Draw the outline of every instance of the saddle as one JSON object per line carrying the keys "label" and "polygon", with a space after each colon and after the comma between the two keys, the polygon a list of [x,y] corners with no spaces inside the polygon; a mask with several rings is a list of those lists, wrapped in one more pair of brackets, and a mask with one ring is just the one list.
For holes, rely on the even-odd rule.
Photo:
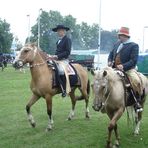
{"label": "saddle", "polygon": [[[119,70],[115,70],[117,74],[121,77],[123,84],[125,92],[125,96],[124,99],[125,97],[125,102],[126,106],[130,106],[135,104],[135,100],[138,96],[139,98],[138,94],[135,94],[131,83],[129,77],[128,79],[128,75],[126,73]],[[143,95],[141,97],[141,102],[144,97],[144,92]]]}
{"label": "saddle", "polygon": [[[71,63],[69,63],[68,70],[69,70],[68,72],[70,87],[79,86],[80,86],[80,79],[75,68],[74,67]],[[58,80],[58,78],[59,74],[57,65],[56,61],[52,60],[48,61],[47,62],[47,63],[50,68],[51,66],[53,71],[52,78],[52,87],[54,88],[58,88],[60,83]],[[66,83],[66,77],[64,73],[65,81],[64,83]]]}

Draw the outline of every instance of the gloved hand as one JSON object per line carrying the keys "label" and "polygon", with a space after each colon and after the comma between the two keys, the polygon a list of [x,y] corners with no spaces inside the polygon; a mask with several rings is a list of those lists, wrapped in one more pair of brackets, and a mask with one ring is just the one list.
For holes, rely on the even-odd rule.
{"label": "gloved hand", "polygon": [[123,65],[121,64],[119,65],[117,65],[117,69],[121,70],[122,72],[123,70]]}

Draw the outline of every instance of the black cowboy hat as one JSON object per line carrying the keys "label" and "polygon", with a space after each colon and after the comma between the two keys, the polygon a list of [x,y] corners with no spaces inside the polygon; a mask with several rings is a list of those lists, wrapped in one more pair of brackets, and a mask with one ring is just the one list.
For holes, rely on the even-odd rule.
{"label": "black cowboy hat", "polygon": [[52,29],[52,31],[57,32],[57,30],[62,29],[66,30],[67,31],[71,29],[67,27],[66,27],[63,25],[57,25],[57,27]]}

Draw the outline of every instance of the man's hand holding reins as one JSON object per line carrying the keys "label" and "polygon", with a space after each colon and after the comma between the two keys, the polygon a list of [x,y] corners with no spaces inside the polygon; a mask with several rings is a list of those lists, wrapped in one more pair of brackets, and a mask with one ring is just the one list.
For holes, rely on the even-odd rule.
{"label": "man's hand holding reins", "polygon": [[117,69],[121,70],[122,72],[123,70],[123,65],[121,64],[119,65],[117,65]]}

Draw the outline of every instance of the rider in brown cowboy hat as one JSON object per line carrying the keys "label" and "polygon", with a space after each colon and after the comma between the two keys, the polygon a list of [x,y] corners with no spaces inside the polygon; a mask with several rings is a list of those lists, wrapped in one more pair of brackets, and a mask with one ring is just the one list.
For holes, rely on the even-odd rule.
{"label": "rider in brown cowboy hat", "polygon": [[121,27],[121,28],[118,33],[119,42],[116,43],[113,49],[110,53],[108,59],[108,66],[113,66],[111,67],[116,68],[118,69],[126,72],[129,78],[135,93],[137,97],[136,96],[137,100],[136,105],[135,107],[137,111],[142,111],[142,107],[141,106],[138,102],[140,101],[140,97],[143,93],[143,91],[141,87],[141,81],[139,77],[135,68],[137,63],[139,51],[139,47],[138,44],[135,43],[130,40],[129,28],[125,27]]}
{"label": "rider in brown cowboy hat", "polygon": [[[52,29],[52,31],[57,32],[58,36],[59,36],[59,40],[56,43],[57,47],[55,55],[53,56],[56,60],[64,62],[64,64],[68,64],[69,62],[69,60],[68,59],[71,52],[71,39],[66,36],[66,31],[70,30],[69,28],[64,26],[65,25],[57,25],[56,27]],[[66,88],[65,79],[63,67],[58,64],[58,66],[57,64],[59,72],[60,78],[59,76],[62,87],[62,97],[65,97],[66,95],[66,90],[65,92]]]}

